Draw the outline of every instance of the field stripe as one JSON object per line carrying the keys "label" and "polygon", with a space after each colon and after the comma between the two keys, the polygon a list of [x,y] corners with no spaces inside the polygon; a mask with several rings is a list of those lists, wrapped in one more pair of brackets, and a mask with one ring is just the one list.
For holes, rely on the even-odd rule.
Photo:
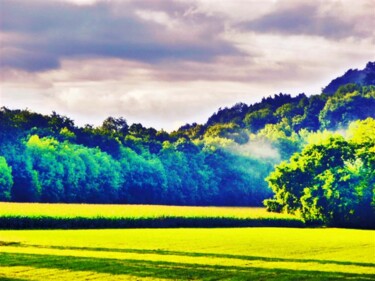
{"label": "field stripe", "polygon": [[352,265],[330,264],[323,264],[319,262],[310,262],[292,261],[288,260],[284,261],[248,260],[233,258],[221,257],[189,256],[183,256],[174,254],[170,255],[165,255],[145,253],[134,253],[104,251],[82,250],[60,249],[39,248],[12,246],[5,247],[0,247],[0,252],[5,253],[10,253],[54,256],[59,257],[75,257],[95,259],[95,258],[120,260],[135,261],[165,262],[173,264],[181,264],[179,263],[194,265],[221,266],[226,267],[239,267],[244,269],[253,267],[260,268],[270,268],[315,271],[349,273],[358,274],[375,274],[375,267]]}
{"label": "field stripe", "polygon": [[[317,259],[303,259],[291,258],[269,257],[258,256],[240,255],[224,254],[212,253],[190,252],[175,251],[161,250],[140,249],[126,248],[109,248],[87,247],[81,247],[44,245],[40,245],[22,244],[22,247],[44,248],[47,249],[70,250],[89,251],[109,252],[126,253],[148,254],[167,255],[172,255],[196,257],[224,258],[232,259],[251,260],[260,260],[270,262],[298,262],[305,263],[310,262],[324,264],[350,265],[366,267],[375,267],[375,263],[363,262],[337,261],[333,260]],[[21,244],[11,243],[10,246],[21,246]]]}
{"label": "field stripe", "polygon": [[[90,271],[82,271],[74,270],[76,271],[56,269],[46,268],[37,268],[30,266],[0,266],[0,281],[2,278],[17,279],[21,279],[37,281],[54,280],[86,280],[91,281],[95,280],[118,281],[127,281],[125,280],[133,281],[140,280],[140,277],[126,274],[119,274],[115,275],[111,274],[101,273]],[[142,277],[142,280],[162,281],[170,279],[164,279],[152,277]]]}
{"label": "field stripe", "polygon": [[17,216],[10,215],[8,216],[0,216],[0,229],[111,229],[118,228],[122,229],[131,228],[178,228],[182,227],[207,228],[230,227],[298,227],[302,228],[306,225],[301,219],[293,218],[247,218],[225,217],[190,217],[178,216],[174,217],[170,216],[155,217],[133,218],[83,217],[71,217],[73,218],[60,217],[38,216],[39,217]]}

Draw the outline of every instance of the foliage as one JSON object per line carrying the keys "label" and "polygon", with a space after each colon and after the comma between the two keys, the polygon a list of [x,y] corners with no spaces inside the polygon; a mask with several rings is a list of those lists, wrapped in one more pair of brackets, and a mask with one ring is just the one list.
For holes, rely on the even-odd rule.
{"label": "foliage", "polygon": [[0,200],[2,201],[6,201],[10,200],[11,196],[10,195],[11,188],[13,184],[12,173],[11,175],[12,170],[8,165],[5,158],[4,157],[0,157]]}
{"label": "foliage", "polygon": [[[332,129],[345,128],[352,120],[362,120],[371,117],[375,118],[375,87],[366,88],[362,89],[356,85],[351,84],[340,88],[334,96],[330,97],[319,115],[319,119],[323,127],[323,128]],[[363,94],[359,91],[365,92]]]}
{"label": "foliage", "polygon": [[375,62],[368,62],[366,66],[363,70],[353,69],[348,70],[344,75],[333,80],[325,87],[321,90],[325,93],[329,95],[333,95],[342,85],[351,84],[356,84],[366,86],[371,85],[375,85]]}
{"label": "foliage", "polygon": [[289,161],[280,163],[267,179],[270,186],[275,194],[275,199],[264,202],[270,210],[281,209],[288,213],[298,213],[309,222],[322,222],[327,225],[374,227],[375,215],[375,197],[374,193],[375,187],[374,181],[375,161],[374,153],[375,149],[375,119],[368,118],[364,121],[356,121],[350,125],[350,138],[346,139],[342,135],[331,133],[320,134],[311,137],[309,142],[302,151],[293,155]]}
{"label": "foliage", "polygon": [[[108,118],[101,127],[95,128],[88,126],[77,128],[69,120],[54,113],[51,117],[44,116],[46,127],[34,127],[29,130],[18,130],[19,124],[12,121],[2,123],[11,134],[1,140],[0,152],[12,168],[14,184],[11,188],[11,201],[43,202],[126,203],[196,205],[214,204],[219,205],[260,205],[265,196],[270,196],[263,179],[269,171],[269,163],[262,163],[253,156],[240,157],[225,147],[238,141],[244,143],[249,136],[235,124],[215,125],[200,141],[195,142],[182,135],[178,138],[163,132],[158,133],[153,129],[147,129],[139,124],[131,125],[127,131],[126,122],[122,119]],[[18,120],[17,115],[31,115],[26,113],[2,109],[4,120]],[[250,171],[258,165],[256,173]],[[236,167],[231,167],[234,160]]]}

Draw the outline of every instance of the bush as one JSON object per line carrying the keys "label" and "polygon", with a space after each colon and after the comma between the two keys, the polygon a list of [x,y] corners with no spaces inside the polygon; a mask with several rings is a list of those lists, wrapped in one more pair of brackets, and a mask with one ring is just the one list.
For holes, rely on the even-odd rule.
{"label": "bush", "polygon": [[274,199],[266,199],[268,200],[264,200],[264,204],[266,207],[267,211],[272,212],[282,213],[281,212],[283,207],[281,203]]}

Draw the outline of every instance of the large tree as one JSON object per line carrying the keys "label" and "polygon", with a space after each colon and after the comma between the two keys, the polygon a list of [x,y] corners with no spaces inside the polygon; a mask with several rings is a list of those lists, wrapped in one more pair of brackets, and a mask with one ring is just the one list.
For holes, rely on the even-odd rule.
{"label": "large tree", "polygon": [[369,226],[375,217],[374,177],[375,159],[375,121],[370,119],[353,123],[350,130],[351,137],[346,139],[341,135],[327,132],[313,135],[308,143],[301,152],[293,155],[290,160],[280,163],[269,176],[267,180],[275,195],[274,198],[265,202],[269,210],[284,211],[290,213],[300,214],[307,222],[319,222],[324,224],[341,226],[352,225]]}

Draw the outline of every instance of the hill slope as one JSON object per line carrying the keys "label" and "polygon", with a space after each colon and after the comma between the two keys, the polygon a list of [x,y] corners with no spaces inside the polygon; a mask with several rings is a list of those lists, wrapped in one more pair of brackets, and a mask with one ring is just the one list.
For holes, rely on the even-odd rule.
{"label": "hill slope", "polygon": [[368,62],[366,66],[363,70],[353,69],[348,70],[344,75],[337,78],[331,81],[327,86],[323,88],[323,93],[330,95],[334,94],[338,89],[341,86],[346,84],[353,83],[365,86],[371,85],[375,85],[375,62]]}

